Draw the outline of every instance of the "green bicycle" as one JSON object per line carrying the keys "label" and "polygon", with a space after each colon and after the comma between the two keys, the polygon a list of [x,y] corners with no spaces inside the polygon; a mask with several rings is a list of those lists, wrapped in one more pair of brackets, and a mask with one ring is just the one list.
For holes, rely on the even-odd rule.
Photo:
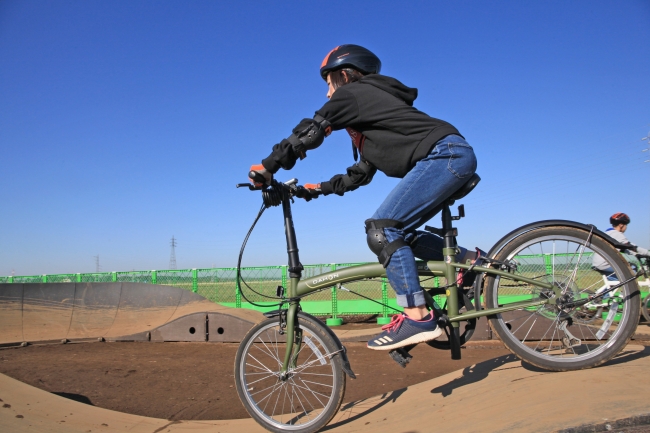
{"label": "green bicycle", "polygon": [[[622,350],[634,333],[639,319],[640,297],[636,280],[642,273],[634,274],[616,248],[624,248],[593,226],[565,220],[551,220],[532,223],[512,231],[496,243],[480,266],[456,262],[458,230],[452,226],[453,221],[464,217],[464,207],[459,205],[459,216],[452,216],[450,207],[474,188],[481,178],[475,175],[445,202],[442,211],[442,229],[424,227],[444,238],[443,261],[420,262],[417,269],[422,277],[442,277],[447,282],[441,287],[423,289],[427,303],[447,335],[447,341],[432,341],[429,346],[450,350],[452,359],[461,359],[461,346],[471,338],[479,318],[487,317],[491,327],[507,348],[527,363],[552,371],[578,370],[597,366],[609,360]],[[300,194],[301,186],[293,179],[284,183],[273,180],[270,186],[262,188],[263,205],[242,246],[238,268],[249,236],[266,208],[281,205],[283,210],[290,280],[288,287],[278,287],[275,300],[280,309],[265,314],[267,319],[253,327],[240,344],[235,361],[235,379],[237,392],[248,413],[265,428],[274,432],[315,432],[324,427],[338,411],[344,395],[347,377],[355,378],[343,346],[336,336],[322,321],[300,310],[301,298],[319,291],[359,280],[385,278],[385,270],[380,263],[353,266],[303,279],[291,208],[292,198]],[[596,294],[595,290],[602,282],[601,276],[591,269],[591,254],[600,254],[618,274],[620,283]],[[614,290],[618,290],[620,303],[611,304],[606,318],[585,319],[585,305]],[[458,272],[475,272],[477,276],[472,288],[459,288],[456,283]],[[391,357],[404,367],[410,359],[411,346],[390,351]],[[251,190],[261,190],[250,184],[238,184]]]}

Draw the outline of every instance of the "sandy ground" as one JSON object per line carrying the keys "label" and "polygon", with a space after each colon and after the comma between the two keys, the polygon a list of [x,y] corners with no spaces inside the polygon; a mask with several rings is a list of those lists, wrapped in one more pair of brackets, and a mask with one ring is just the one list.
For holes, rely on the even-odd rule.
{"label": "sandy ground", "polygon": [[[650,347],[629,344],[617,357],[598,368],[560,373],[547,372],[505,356],[496,357],[427,381],[345,404],[324,431],[351,433],[372,433],[387,431],[421,433],[434,431],[442,433],[498,433],[505,432],[538,433],[583,433],[601,431],[644,433],[650,423],[650,415],[645,397],[650,384],[647,372]],[[168,420],[118,412],[80,403],[53,394],[0,374],[0,431],[23,433],[41,432],[60,433],[148,433],[157,432],[180,433],[219,433],[263,432],[262,428],[251,419],[211,420]]]}
{"label": "sandy ground", "polygon": [[[205,420],[247,418],[247,414],[241,404],[234,388],[233,367],[237,344],[218,343],[95,343],[39,345],[0,350],[0,372],[28,384],[58,395],[91,405],[127,413],[171,420]],[[409,386],[498,357],[504,360],[515,360],[500,344],[484,345],[479,348],[463,349],[461,361],[451,361],[449,352],[437,350],[422,344],[412,351],[414,358],[407,368],[402,368],[385,353],[379,353],[365,349],[365,343],[347,342],[347,347],[351,365],[358,379],[348,381],[344,402],[360,400]]]}

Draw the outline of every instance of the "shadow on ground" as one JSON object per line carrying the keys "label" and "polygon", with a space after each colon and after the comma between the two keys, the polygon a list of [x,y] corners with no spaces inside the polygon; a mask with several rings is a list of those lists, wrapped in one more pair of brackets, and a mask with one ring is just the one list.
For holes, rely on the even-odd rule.
{"label": "shadow on ground", "polygon": [[87,404],[93,406],[95,406],[90,399],[86,396],[78,394],[62,392],[52,392],[52,394],[72,400],[81,403]]}
{"label": "shadow on ground", "polygon": [[346,418],[330,424],[321,431],[326,431],[343,426],[367,415],[379,409],[389,403],[397,401],[397,399],[409,388],[401,388],[390,393],[384,394],[378,397],[370,398],[348,403],[342,406],[337,417],[338,419],[342,416]]}

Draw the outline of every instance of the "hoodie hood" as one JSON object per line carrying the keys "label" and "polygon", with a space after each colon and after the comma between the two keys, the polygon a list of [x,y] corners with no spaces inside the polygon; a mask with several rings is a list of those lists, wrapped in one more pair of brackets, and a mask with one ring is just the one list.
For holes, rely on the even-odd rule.
{"label": "hoodie hood", "polygon": [[369,84],[374,86],[402,100],[410,106],[412,106],[414,101],[418,97],[418,92],[417,88],[411,88],[405,85],[398,80],[394,78],[378,74],[372,74],[362,77],[357,83]]}

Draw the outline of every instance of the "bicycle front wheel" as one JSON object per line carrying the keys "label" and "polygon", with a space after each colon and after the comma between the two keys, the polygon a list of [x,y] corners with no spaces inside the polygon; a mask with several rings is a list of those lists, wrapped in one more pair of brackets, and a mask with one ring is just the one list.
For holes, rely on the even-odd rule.
{"label": "bicycle front wheel", "polygon": [[591,268],[593,256],[598,253],[609,265],[620,282],[633,277],[629,266],[615,248],[606,241],[583,230],[570,227],[554,226],[533,229],[518,236],[506,243],[494,255],[494,259],[510,264],[513,274],[552,284],[552,290],[498,276],[490,276],[487,280],[485,300],[487,308],[495,308],[515,302],[549,299],[549,303],[538,307],[532,307],[496,315],[490,318],[491,327],[509,349],[520,358],[533,365],[552,371],[576,370],[597,366],[614,357],[627,343],[633,335],[638,322],[640,303],[638,286],[635,279],[618,289],[618,302],[611,303],[605,315],[599,307],[587,304],[576,307],[571,302],[583,300],[603,287],[603,276]]}
{"label": "bicycle front wheel", "polygon": [[341,349],[327,331],[324,324],[313,318],[302,316],[298,316],[299,329],[296,333],[299,342],[293,364],[285,374],[281,373],[286,347],[286,335],[280,329],[278,319],[265,320],[251,329],[240,345],[235,362],[235,378],[237,391],[242,402],[249,414],[266,429],[275,432],[316,432],[326,425],[334,416],[340,407],[344,395],[346,380],[342,365]]}

